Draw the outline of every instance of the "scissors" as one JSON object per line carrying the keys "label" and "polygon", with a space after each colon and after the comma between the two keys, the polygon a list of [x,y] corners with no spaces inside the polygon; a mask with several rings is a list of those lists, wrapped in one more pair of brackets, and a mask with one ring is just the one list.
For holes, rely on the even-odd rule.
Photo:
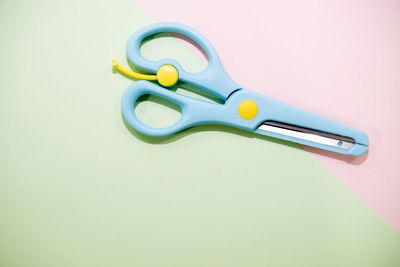
{"label": "scissors", "polygon": [[[191,27],[177,23],[168,22],[151,24],[142,28],[133,34],[128,41],[126,49],[128,61],[140,69],[153,73],[154,75],[136,73],[122,67],[116,60],[112,61],[113,66],[121,72],[140,80],[129,86],[123,94],[121,106],[124,119],[133,129],[147,136],[158,137],[170,135],[193,126],[208,124],[220,124],[235,127],[259,134],[268,136],[353,156],[359,156],[367,151],[369,143],[368,137],[364,132],[341,124],[315,114],[243,88],[234,82],[226,73],[215,50],[205,37]],[[152,61],[143,57],[140,52],[141,43],[146,37],[163,32],[169,32],[181,34],[193,40],[204,50],[208,57],[210,63],[202,72],[192,73],[185,71],[177,61],[169,58],[156,61]],[[182,114],[180,119],[173,125],[165,128],[157,128],[151,127],[139,120],[134,111],[134,106],[138,98],[144,95],[154,95],[175,103],[180,106]],[[226,101],[222,104],[209,102],[182,95],[167,89],[176,84],[178,80],[196,86]],[[149,82],[144,80],[157,81],[158,83]]]}

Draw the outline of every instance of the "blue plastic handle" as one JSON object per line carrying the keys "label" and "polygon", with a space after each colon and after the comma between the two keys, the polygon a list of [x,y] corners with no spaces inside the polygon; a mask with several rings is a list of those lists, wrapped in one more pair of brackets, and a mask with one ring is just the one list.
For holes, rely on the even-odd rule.
{"label": "blue plastic handle", "polygon": [[[193,126],[205,124],[221,124],[231,126],[260,134],[282,139],[341,153],[357,156],[363,154],[368,148],[369,141],[367,135],[363,132],[343,125],[315,114],[281,102],[263,95],[248,90],[242,89],[232,94],[224,104],[218,104],[196,99],[173,92],[152,83],[145,81],[138,81],[129,86],[122,97],[122,113],[128,124],[141,133],[150,136],[164,136],[169,135]],[[163,128],[157,128],[151,127],[145,124],[138,119],[134,111],[134,106],[138,98],[148,94],[164,98],[179,105],[182,111],[182,115],[179,121],[175,124],[169,127]],[[352,148],[347,150],[342,148],[325,145],[257,129],[264,121],[276,121],[280,122],[344,136],[354,139],[355,144]],[[239,104],[245,100],[252,100],[257,104],[258,108],[257,115],[251,119],[245,119],[240,116],[238,110]]]}
{"label": "blue plastic handle", "polygon": [[[169,22],[167,23],[157,23],[146,26],[142,28],[133,34],[128,41],[126,50],[128,59],[131,63],[141,69],[155,73],[161,66],[169,64],[174,66],[178,71],[180,80],[184,82],[192,84],[225,100],[229,97],[230,94],[240,88],[226,73],[215,50],[205,37],[195,30],[183,24]],[[161,32],[172,32],[184,35],[195,41],[207,54],[209,61],[208,65],[203,71],[196,73],[192,73],[185,71],[177,61],[169,58],[158,61],[152,61],[143,57],[140,52],[140,47],[143,40],[147,37]]]}
{"label": "blue plastic handle", "polygon": [[[224,122],[218,116],[217,114],[221,114],[224,109],[224,105],[221,105],[196,99],[182,95],[176,93],[147,81],[137,81],[128,87],[124,93],[122,99],[122,113],[127,123],[139,132],[145,135],[157,137],[170,135],[192,126],[203,124],[219,124]],[[154,95],[166,99],[180,106],[182,114],[178,122],[171,126],[163,128],[157,128],[148,126],[138,119],[135,113],[134,106],[138,99],[144,95]]]}
{"label": "blue plastic handle", "polygon": [[[149,136],[166,136],[190,127],[203,124],[220,124],[232,126],[256,133],[328,150],[355,156],[363,154],[368,148],[369,143],[368,136],[363,132],[343,125],[315,114],[281,102],[248,90],[242,89],[230,79],[224,70],[215,50],[207,40],[199,33],[190,27],[176,23],[158,23],[144,27],[132,35],[128,42],[127,49],[128,60],[139,68],[156,73],[161,66],[168,64],[172,65],[177,69],[180,80],[199,87],[226,100],[224,104],[211,103],[178,94],[167,89],[146,81],[138,81],[128,87],[122,98],[122,114],[129,125],[139,132]],[[172,59],[165,59],[154,62],[143,57],[140,53],[140,46],[144,38],[162,32],[173,32],[185,35],[199,44],[207,54],[209,58],[209,63],[206,69],[198,73],[189,73],[184,70],[179,63]],[[150,127],[139,120],[134,111],[134,106],[139,97],[149,94],[164,98],[181,106],[182,115],[179,121],[170,127],[162,128]],[[348,149],[343,148],[339,145],[332,146],[297,138],[260,129],[258,127],[267,121],[274,121],[351,138],[355,141],[354,145]],[[246,119],[239,114],[239,105],[245,100],[252,100],[259,109],[254,117]]]}

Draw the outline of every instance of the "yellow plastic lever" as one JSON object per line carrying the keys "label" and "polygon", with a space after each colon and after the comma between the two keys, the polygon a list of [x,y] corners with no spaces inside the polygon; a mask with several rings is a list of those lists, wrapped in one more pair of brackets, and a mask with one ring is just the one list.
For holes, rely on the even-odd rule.
{"label": "yellow plastic lever", "polygon": [[113,60],[112,62],[112,66],[122,73],[126,74],[126,75],[137,79],[146,80],[157,80],[157,76],[155,75],[148,75],[136,73],[129,70],[123,67],[119,64],[117,60]]}

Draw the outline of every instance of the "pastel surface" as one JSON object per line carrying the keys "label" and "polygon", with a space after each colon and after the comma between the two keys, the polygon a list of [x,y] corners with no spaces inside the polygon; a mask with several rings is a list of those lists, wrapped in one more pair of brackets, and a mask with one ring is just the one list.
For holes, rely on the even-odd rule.
{"label": "pastel surface", "polygon": [[364,131],[369,135],[370,143],[369,154],[359,158],[348,157],[316,149],[306,148],[319,162],[394,227],[400,232],[400,167],[398,163],[400,125],[397,121],[400,113],[400,106],[397,101],[400,97],[400,35],[399,31],[400,19],[400,2],[395,0],[343,0],[333,1],[295,0],[277,1],[271,0],[223,1],[205,0],[195,5],[192,1],[182,0],[159,1],[153,0],[134,0],[158,21],[177,21],[194,27],[205,35],[216,48],[227,71],[237,83],[244,87],[311,111],[347,125]]}
{"label": "pastel surface", "polygon": [[[131,1],[111,2],[71,0],[67,2],[41,1],[22,3],[15,1],[3,1],[0,8],[1,32],[6,37],[0,44],[1,59],[8,64],[1,64],[0,117],[2,125],[0,136],[0,267],[93,266],[309,266],[400,266],[400,234],[309,155],[297,146],[223,127],[210,127],[193,128],[170,139],[147,139],[129,130],[123,123],[120,112],[120,99],[124,90],[132,81],[112,72],[111,59],[125,59],[125,43],[132,32],[154,21]],[[167,38],[160,49],[149,46],[142,52],[154,58],[167,51],[195,69],[205,65],[196,56],[177,42]],[[176,113],[160,112],[150,119],[155,123],[173,120]],[[138,112],[145,115],[152,106],[142,105]]]}

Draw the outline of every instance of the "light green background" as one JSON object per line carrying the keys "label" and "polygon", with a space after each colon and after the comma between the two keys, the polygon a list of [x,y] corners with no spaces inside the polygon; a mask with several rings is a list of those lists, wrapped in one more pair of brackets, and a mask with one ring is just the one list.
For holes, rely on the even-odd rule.
{"label": "light green background", "polygon": [[[230,266],[400,266],[400,235],[305,152],[296,146],[223,127],[203,127],[191,129],[168,139],[150,139],[139,136],[124,125],[120,112],[121,94],[132,81],[111,71],[111,60],[117,58],[125,65],[125,44],[132,32],[154,21],[131,1],[4,1],[0,3],[1,59],[0,106],[0,267],[42,267],[53,266],[72,267],[133,266],[137,267],[168,266]],[[191,69],[201,68],[204,64],[178,43],[167,39],[161,48],[153,48],[161,39],[146,46],[143,53],[154,58],[167,51]],[[156,123],[175,118],[168,112],[155,112],[148,118]],[[153,106],[143,103],[138,106],[139,114],[146,115]]]}

